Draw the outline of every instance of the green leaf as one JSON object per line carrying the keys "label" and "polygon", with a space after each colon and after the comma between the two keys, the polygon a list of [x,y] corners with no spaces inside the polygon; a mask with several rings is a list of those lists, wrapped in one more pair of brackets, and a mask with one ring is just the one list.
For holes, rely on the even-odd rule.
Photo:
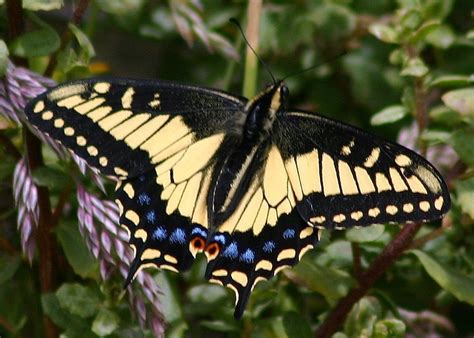
{"label": "green leaf", "polygon": [[19,267],[21,262],[20,256],[13,256],[1,255],[0,258],[0,286],[4,283],[9,281],[15,274]]}
{"label": "green leaf", "polygon": [[291,311],[284,313],[283,318],[283,325],[285,329],[286,334],[290,337],[308,338],[313,336],[311,328],[309,324],[299,313]]}
{"label": "green leaf", "polygon": [[382,236],[385,230],[385,226],[381,224],[373,224],[373,225],[365,227],[349,229],[345,234],[347,239],[352,242],[364,243],[365,242],[371,242],[376,240]]}
{"label": "green leaf", "polygon": [[127,15],[131,13],[137,12],[144,4],[146,0],[132,0],[120,1],[100,0],[95,1],[102,11],[118,16],[123,15]]}
{"label": "green leaf", "polygon": [[178,299],[178,295],[174,287],[170,281],[168,276],[166,273],[160,272],[154,278],[156,282],[160,287],[161,292],[158,296],[162,305],[163,313],[168,322],[172,323],[183,318],[182,308]]}
{"label": "green leaf", "polygon": [[43,166],[38,168],[33,171],[33,181],[39,186],[47,187],[51,189],[61,189],[70,184],[70,178],[61,171],[51,167]]}
{"label": "green leaf", "polygon": [[446,92],[442,97],[443,102],[450,108],[458,112],[463,115],[468,116],[466,115],[474,116],[474,87],[467,88],[459,89]]}
{"label": "green leaf", "polygon": [[465,128],[466,129],[461,129],[457,130],[452,134],[451,138],[451,142],[454,149],[459,156],[466,164],[470,165],[474,165],[474,130]]}
{"label": "green leaf", "polygon": [[86,246],[78,229],[77,225],[63,223],[55,228],[58,240],[62,247],[68,261],[75,273],[84,278],[95,276],[98,264],[96,260],[95,260]]}
{"label": "green leaf", "polygon": [[434,46],[441,49],[446,49],[450,47],[455,41],[456,37],[454,33],[450,27],[445,25],[441,25],[443,26],[438,27],[427,35],[425,40]]}
{"label": "green leaf", "polygon": [[458,125],[462,122],[462,118],[459,113],[456,112],[444,105],[436,106],[429,111],[429,116],[431,121],[438,123],[443,124],[447,126],[453,126]]}
{"label": "green leaf", "polygon": [[394,106],[389,106],[383,109],[372,116],[371,121],[371,125],[376,126],[396,122],[400,120],[408,114],[408,112],[404,106],[400,105],[392,105]]}
{"label": "green leaf", "polygon": [[99,299],[95,292],[88,288],[80,284],[76,283],[65,283],[56,291],[56,295],[62,308],[66,309],[68,311],[72,314],[78,315],[83,318],[88,318],[94,316],[97,312],[99,304]]}
{"label": "green leaf", "polygon": [[79,317],[73,315],[62,308],[57,297],[54,293],[47,293],[41,295],[41,303],[43,311],[56,325],[62,328],[67,329],[78,332],[82,332],[85,337],[89,331],[89,325]]}
{"label": "green leaf", "polygon": [[8,62],[8,58],[9,54],[8,48],[5,43],[4,40],[0,40],[0,77],[3,77],[6,71],[7,66]]}
{"label": "green leaf", "polygon": [[60,45],[60,38],[54,29],[44,26],[38,30],[26,33],[17,38],[11,45],[10,49],[13,54],[20,57],[37,57],[49,55],[57,50]]}
{"label": "green leaf", "polygon": [[457,196],[457,201],[463,213],[467,214],[472,219],[474,219],[474,177],[470,178],[456,181],[456,185],[455,185]]}
{"label": "green leaf", "polygon": [[437,20],[431,20],[433,21],[428,21],[426,22],[414,32],[410,36],[409,40],[411,43],[415,43],[420,41],[424,39],[428,34],[434,31],[439,27],[440,27],[440,22]]}
{"label": "green leaf", "polygon": [[406,76],[421,77],[425,75],[429,72],[429,69],[425,64],[420,58],[411,58],[407,63],[400,73],[402,76]]}
{"label": "green leaf", "polygon": [[374,296],[366,296],[354,305],[347,318],[344,325],[344,332],[350,337],[371,337],[374,325],[383,314],[383,309],[379,301]]}
{"label": "green leaf", "polygon": [[346,295],[349,290],[355,283],[352,277],[347,273],[343,271],[323,266],[304,260],[297,265],[292,269],[285,271],[285,274],[291,278],[301,282],[311,290],[319,292],[326,298],[328,302],[332,304],[342,297]]}
{"label": "green leaf", "polygon": [[436,77],[436,78],[431,81],[430,80],[429,86],[432,87],[453,87],[466,86],[474,82],[474,78],[472,76],[456,75],[444,75],[442,76]]}
{"label": "green leaf", "polygon": [[450,267],[440,263],[427,254],[419,250],[412,250],[411,253],[415,254],[422,264],[428,274],[444,289],[452,293],[455,297],[472,305],[474,305],[474,278],[468,276]]}
{"label": "green leaf", "polygon": [[59,9],[64,5],[62,0],[23,0],[23,7],[30,10],[35,11],[49,11]]}
{"label": "green leaf", "polygon": [[96,334],[101,337],[106,336],[111,334],[118,328],[120,321],[119,316],[115,313],[109,310],[102,308],[98,313],[94,320],[92,324],[92,331]]}
{"label": "green leaf", "polygon": [[93,57],[95,56],[95,51],[93,46],[87,35],[82,32],[76,25],[70,23],[68,26],[72,33],[73,33],[81,48],[82,53],[84,57],[87,62]]}
{"label": "green leaf", "polygon": [[398,35],[394,29],[387,25],[379,24],[374,24],[369,27],[369,32],[379,39],[380,40],[389,43],[397,43],[399,42]]}
{"label": "green leaf", "polygon": [[396,319],[392,318],[390,319],[386,319],[378,321],[374,326],[372,338],[401,338],[405,337],[406,330],[406,326],[403,321]]}
{"label": "green leaf", "polygon": [[427,142],[431,144],[448,143],[450,143],[452,138],[452,132],[446,132],[448,131],[427,129],[422,132],[421,136],[420,136],[422,140]]}

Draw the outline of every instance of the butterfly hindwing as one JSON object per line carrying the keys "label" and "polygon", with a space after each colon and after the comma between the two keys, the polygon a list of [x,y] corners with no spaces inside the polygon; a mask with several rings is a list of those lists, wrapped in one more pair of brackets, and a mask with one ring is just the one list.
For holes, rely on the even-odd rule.
{"label": "butterfly hindwing", "polygon": [[249,297],[256,284],[261,281],[269,279],[285,268],[291,267],[298,263],[302,256],[309,250],[313,248],[317,241],[317,230],[305,223],[295,210],[287,214],[282,214],[274,224],[265,223],[259,232],[255,232],[255,227],[243,232],[236,230],[230,233],[226,231],[217,231],[212,240],[210,246],[217,245],[220,249],[220,253],[215,258],[208,254],[208,264],[205,277],[212,282],[225,286],[234,291],[236,305],[234,314],[236,318],[241,318]]}
{"label": "butterfly hindwing", "polygon": [[449,208],[450,201],[446,186],[441,177],[434,167],[419,155],[397,144],[386,141],[354,127],[309,113],[299,112],[288,112],[278,118],[274,125],[274,137],[284,159],[285,166],[297,201],[297,209],[305,220],[317,226],[331,229],[390,222],[424,221],[440,218]]}
{"label": "butterfly hindwing", "polygon": [[[163,192],[166,188],[156,182],[157,176],[155,171],[149,171],[137,177],[126,180],[118,186],[115,195],[116,201],[120,209],[120,222],[123,227],[128,230],[130,237],[130,244],[134,250],[134,262],[128,280],[132,279],[140,268],[152,266],[177,272],[186,270],[191,266],[197,253],[203,249],[207,234],[205,215],[205,203],[198,202],[200,191],[206,192],[205,186],[206,178],[199,174],[200,180],[195,184],[186,183],[189,192],[192,196],[192,209],[191,214],[177,212],[180,207],[178,197],[178,204],[171,207],[163,197]],[[195,213],[194,222],[192,212]],[[170,199],[175,195],[171,194]]]}

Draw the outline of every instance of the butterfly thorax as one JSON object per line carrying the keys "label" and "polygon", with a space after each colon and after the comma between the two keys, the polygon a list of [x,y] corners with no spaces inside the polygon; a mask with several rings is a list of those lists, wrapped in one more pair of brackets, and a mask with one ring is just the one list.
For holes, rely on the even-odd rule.
{"label": "butterfly thorax", "polygon": [[216,168],[213,187],[214,187],[209,196],[212,223],[217,226],[231,216],[237,207],[243,195],[249,188],[253,179],[267,157],[270,146],[269,137],[277,113],[282,109],[288,93],[286,86],[281,82],[271,86],[250,101],[245,108],[246,119],[243,128],[241,139],[232,147],[224,149],[226,155],[223,161],[216,164]]}

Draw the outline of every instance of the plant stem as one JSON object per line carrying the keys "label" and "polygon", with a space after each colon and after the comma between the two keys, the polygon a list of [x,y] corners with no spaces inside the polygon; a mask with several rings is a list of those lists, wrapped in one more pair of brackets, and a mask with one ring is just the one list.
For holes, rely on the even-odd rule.
{"label": "plant stem", "polygon": [[[41,291],[44,293],[53,291],[56,287],[54,277],[55,276],[54,265],[57,250],[50,223],[51,213],[49,190],[44,187],[38,187],[38,198],[39,216],[37,236],[37,241],[39,249],[39,275]],[[23,9],[21,0],[6,0],[7,14],[10,36],[11,39],[15,39],[22,34],[24,30]],[[31,171],[44,165],[41,149],[41,144],[38,140],[27,128],[23,128],[27,159]],[[43,315],[44,333],[44,337],[49,338],[54,338],[58,336],[58,329],[52,321],[45,315]],[[26,66],[27,62],[23,58],[14,60],[19,64]]]}
{"label": "plant stem", "polygon": [[[259,36],[259,28],[262,6],[262,0],[253,0],[248,2],[247,15],[246,37],[249,43],[256,52],[258,52]],[[243,95],[247,97],[251,97],[255,95],[256,91],[256,86],[258,71],[258,59],[249,46],[246,47],[245,68],[243,90]]]}
{"label": "plant stem", "polygon": [[[62,51],[72,38],[72,34],[68,27],[66,28],[61,37],[61,44],[59,48],[56,52],[51,55],[49,62],[44,73],[44,76],[51,77],[54,71],[57,64],[58,58],[59,53]],[[87,9],[89,5],[90,0],[79,0],[77,5],[69,22],[75,25],[80,24]]]}
{"label": "plant stem", "polygon": [[360,274],[359,285],[350,291],[348,295],[341,299],[334,309],[328,315],[325,320],[315,333],[315,337],[322,338],[331,337],[343,322],[355,303],[360,300],[375,283],[396,260],[409,245],[421,226],[421,223],[411,224],[406,224],[393,240],[374,261],[368,270]]}

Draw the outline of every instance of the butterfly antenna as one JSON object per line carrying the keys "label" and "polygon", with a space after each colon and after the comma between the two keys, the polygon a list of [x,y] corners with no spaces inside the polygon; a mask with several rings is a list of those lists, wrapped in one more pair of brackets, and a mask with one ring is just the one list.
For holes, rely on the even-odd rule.
{"label": "butterfly antenna", "polygon": [[247,39],[243,30],[240,24],[237,19],[233,18],[232,18],[228,20],[235,25],[236,25],[240,32],[246,44],[251,50],[257,58],[259,61],[265,68],[271,77],[274,84],[278,83],[277,82],[269,67],[260,57],[251,45]]}
{"label": "butterfly antenna", "polygon": [[321,66],[332,62],[348,53],[348,51],[343,51],[333,56],[329,59],[322,62],[295,72],[293,73],[291,73],[283,78],[282,80],[285,80],[291,77],[310,71]]}

